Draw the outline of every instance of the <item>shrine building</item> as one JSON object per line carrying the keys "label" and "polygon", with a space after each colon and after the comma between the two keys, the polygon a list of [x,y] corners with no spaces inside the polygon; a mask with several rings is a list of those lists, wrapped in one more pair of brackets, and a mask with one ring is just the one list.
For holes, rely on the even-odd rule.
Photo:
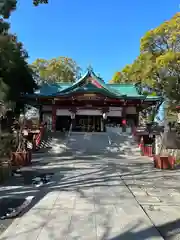
{"label": "shrine building", "polygon": [[148,107],[160,103],[160,97],[156,96],[146,96],[142,94],[141,87],[139,84],[128,84],[124,83],[118,84],[112,84],[106,83],[99,77],[95,74],[92,68],[89,68],[84,76],[74,83],[65,83],[43,84],[40,89],[31,95],[26,95],[25,97],[29,104],[39,109],[40,117],[40,121],[46,122],[49,129],[55,131],[69,130],[71,126],[72,131],[86,131],[101,132],[106,131],[106,125],[109,125],[117,127],[121,127],[123,124],[132,127],[138,125],[139,117],[139,112]]}

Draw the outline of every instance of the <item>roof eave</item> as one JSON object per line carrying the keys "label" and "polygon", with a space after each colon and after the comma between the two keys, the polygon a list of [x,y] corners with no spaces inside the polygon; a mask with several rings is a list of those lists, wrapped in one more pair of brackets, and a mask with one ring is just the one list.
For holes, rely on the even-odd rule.
{"label": "roof eave", "polygon": [[163,99],[164,98],[160,97],[156,96],[158,97],[150,98],[146,97],[145,101],[163,101]]}

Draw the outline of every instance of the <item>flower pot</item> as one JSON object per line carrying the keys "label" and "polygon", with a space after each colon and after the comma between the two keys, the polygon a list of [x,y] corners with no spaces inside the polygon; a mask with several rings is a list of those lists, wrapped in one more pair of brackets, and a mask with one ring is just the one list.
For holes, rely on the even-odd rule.
{"label": "flower pot", "polygon": [[174,169],[175,165],[175,157],[168,155],[170,156],[162,157],[163,166],[163,169]]}
{"label": "flower pot", "polygon": [[154,162],[154,167],[160,169],[162,169],[162,160],[160,156],[161,155],[155,155],[153,156]]}
{"label": "flower pot", "polygon": [[174,169],[175,165],[175,157],[168,155],[170,156],[166,156],[154,155],[154,166],[155,168],[164,169]]}
{"label": "flower pot", "polygon": [[12,158],[11,156],[12,165],[18,167],[25,166],[27,161],[27,152],[23,152],[24,151],[20,152],[12,152]]}

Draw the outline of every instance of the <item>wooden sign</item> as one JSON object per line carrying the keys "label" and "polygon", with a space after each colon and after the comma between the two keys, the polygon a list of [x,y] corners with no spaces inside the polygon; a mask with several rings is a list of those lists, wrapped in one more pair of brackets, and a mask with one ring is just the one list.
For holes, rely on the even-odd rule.
{"label": "wooden sign", "polygon": [[80,100],[101,100],[105,98],[101,96],[93,93],[86,93],[88,94],[83,94],[75,97],[75,99]]}
{"label": "wooden sign", "polygon": [[86,93],[88,94],[83,94],[84,97],[96,97],[96,94],[92,93]]}

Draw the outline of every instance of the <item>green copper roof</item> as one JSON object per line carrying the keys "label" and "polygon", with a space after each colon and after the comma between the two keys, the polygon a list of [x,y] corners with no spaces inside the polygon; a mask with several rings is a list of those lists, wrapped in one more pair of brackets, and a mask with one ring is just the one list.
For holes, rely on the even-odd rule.
{"label": "green copper roof", "polygon": [[85,75],[84,76],[80,78],[77,82],[73,83],[72,85],[67,88],[60,91],[60,94],[64,93],[65,94],[70,94],[74,92],[80,92],[82,89],[83,93],[85,88],[87,92],[88,91],[92,91],[92,89],[96,92],[101,92],[105,94],[110,95],[113,97],[121,97],[119,96],[124,94],[121,94],[117,91],[115,89],[109,88],[107,84],[105,84],[103,80],[97,76],[95,74],[91,68],[85,73]]}
{"label": "green copper roof", "polygon": [[[66,95],[72,95],[72,93],[99,93],[111,98],[115,97],[116,98],[121,97],[119,96],[123,97],[123,95],[117,94],[119,93],[114,91],[114,92],[107,90],[109,89],[103,88],[98,88],[91,83],[88,83],[82,86],[77,87],[72,90],[72,89],[68,91],[63,91],[63,94]],[[61,91],[60,94],[62,94]]]}
{"label": "green copper roof", "polygon": [[85,75],[80,78],[79,80],[74,83],[59,83],[49,84],[47,83],[42,85],[39,90],[38,90],[30,97],[38,97],[43,96],[47,97],[47,96],[51,97],[64,96],[72,95],[74,93],[83,93],[87,92],[96,93],[100,93],[108,97],[115,98],[121,98],[140,99],[144,99],[147,101],[156,101],[160,100],[160,97],[148,96],[142,95],[139,91],[136,84],[128,84],[124,83],[120,84],[107,84],[99,77],[93,72],[92,68],[89,68]]}
{"label": "green copper roof", "polygon": [[58,84],[51,84],[45,83],[47,84],[44,84],[37,90],[35,92],[36,95],[48,95],[56,93],[59,91],[61,91],[62,87]]}
{"label": "green copper roof", "polygon": [[123,93],[124,94],[128,96],[141,97],[139,96],[143,96],[138,93],[138,90],[135,84],[127,84],[124,83],[120,84],[107,84],[107,86],[111,89],[115,90],[121,94]]}

